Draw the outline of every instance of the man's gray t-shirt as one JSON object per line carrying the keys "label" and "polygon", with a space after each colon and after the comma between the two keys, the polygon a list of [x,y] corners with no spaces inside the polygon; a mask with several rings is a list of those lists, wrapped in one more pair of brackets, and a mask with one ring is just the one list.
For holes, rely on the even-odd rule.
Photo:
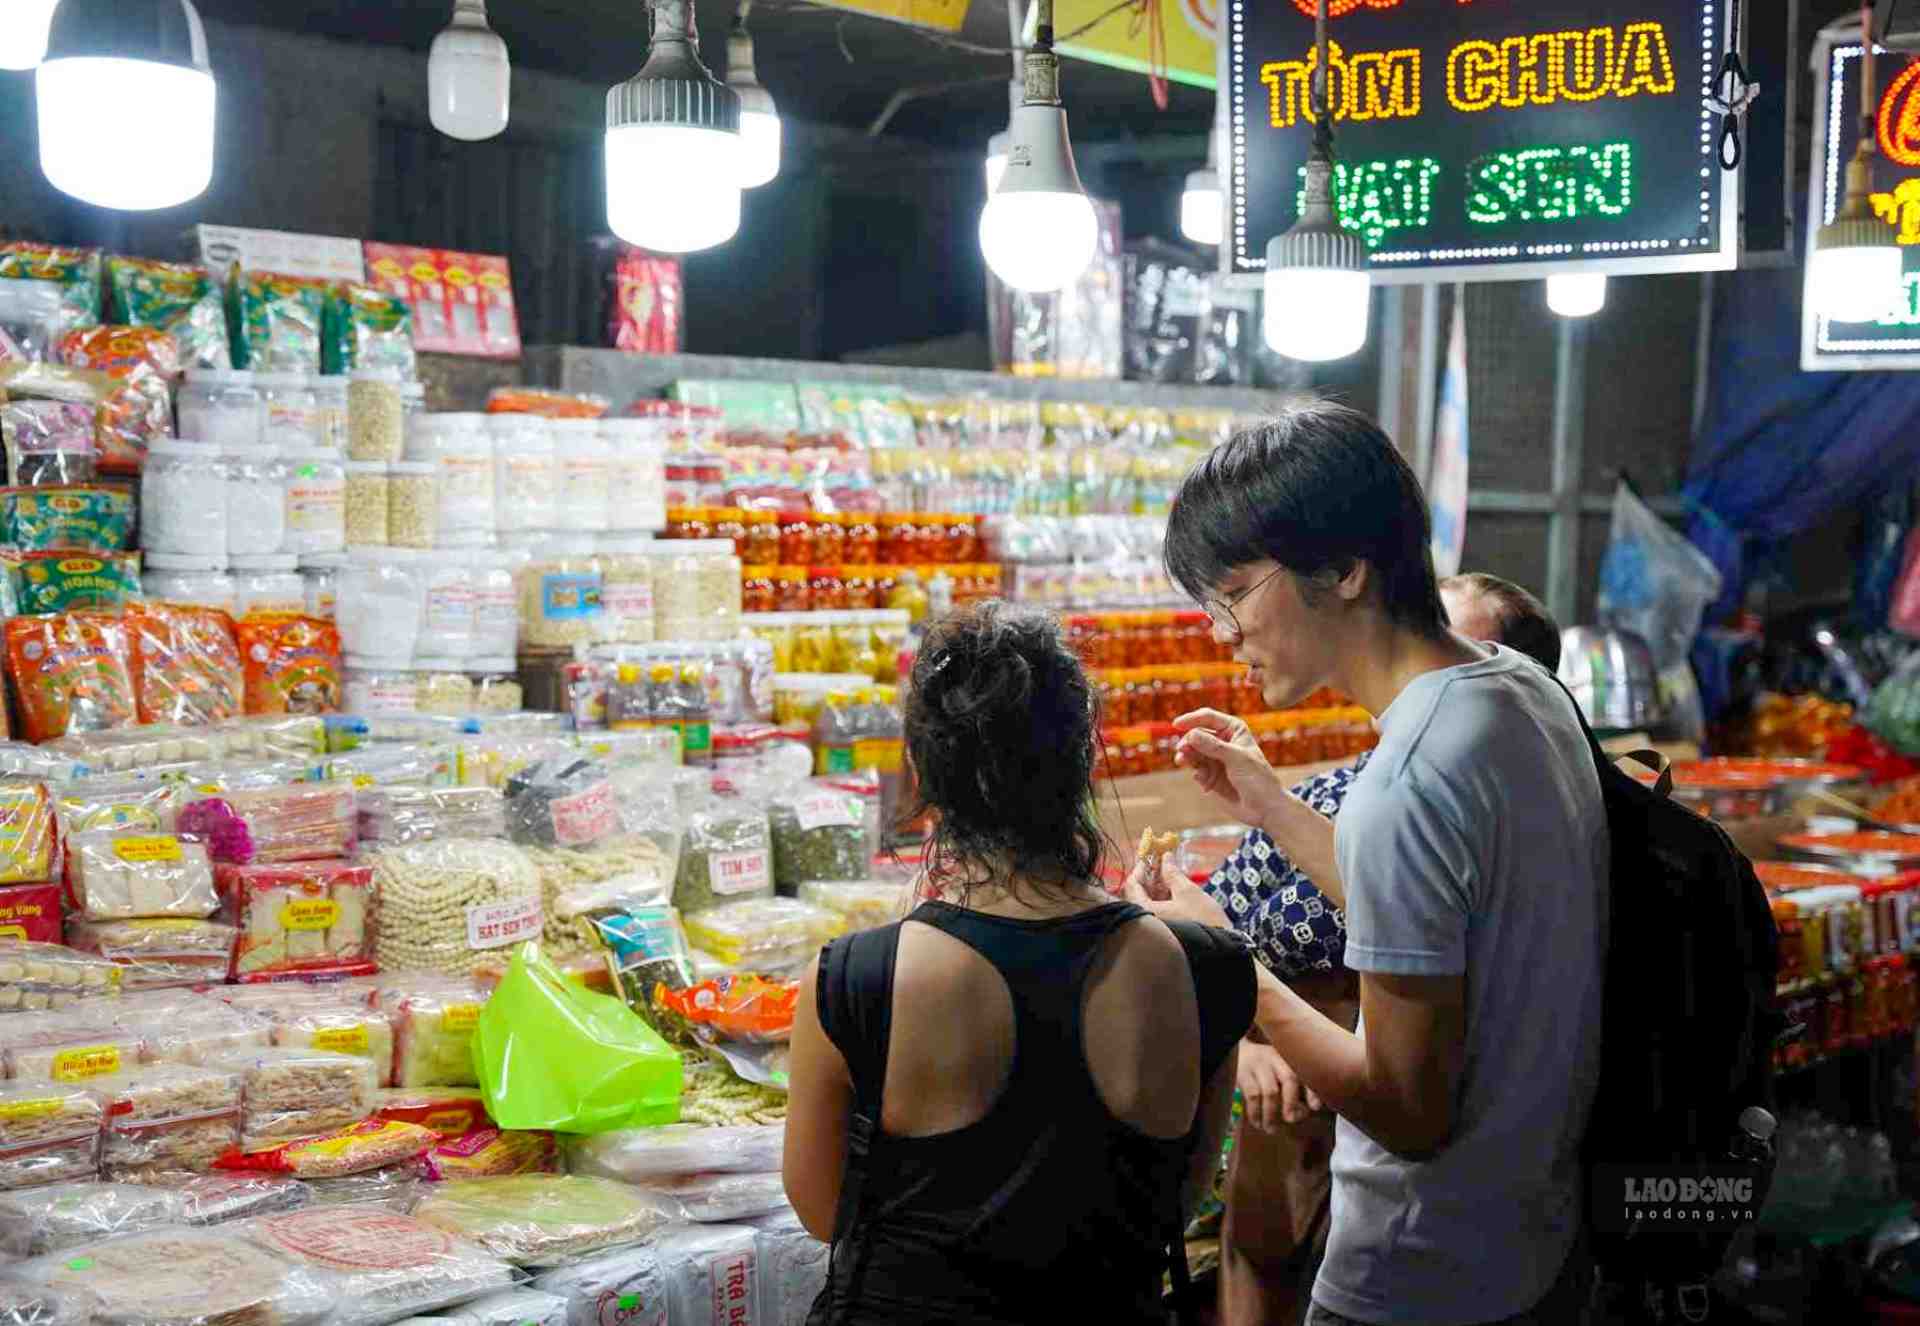
{"label": "man's gray t-shirt", "polygon": [[1529,1309],[1549,1290],[1571,1249],[1581,1212],[1577,1152],[1597,1077],[1608,852],[1606,823],[1594,762],[1569,698],[1541,668],[1514,651],[1500,649],[1484,661],[1427,673],[1414,680],[1379,717],[1380,743],[1336,822],[1336,855],[1347,895],[1347,965],[1362,974],[1465,975],[1465,1050],[1450,1138],[1430,1160],[1401,1160],[1341,1118],[1333,1156],[1332,1230],[1313,1298],[1328,1310],[1364,1322],[1457,1326],[1494,1321]]}

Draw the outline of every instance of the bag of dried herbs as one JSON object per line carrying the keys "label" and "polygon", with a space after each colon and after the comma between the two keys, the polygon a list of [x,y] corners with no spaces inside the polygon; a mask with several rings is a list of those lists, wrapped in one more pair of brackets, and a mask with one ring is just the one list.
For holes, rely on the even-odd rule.
{"label": "bag of dried herbs", "polygon": [[693,800],[688,809],[683,845],[671,902],[687,917],[718,905],[756,897],[765,898],[774,896],[773,851],[766,813],[759,802],[742,797],[721,797],[709,794]]}
{"label": "bag of dried herbs", "polygon": [[853,880],[867,877],[874,848],[866,822],[864,800],[859,794],[824,780],[812,780],[769,799],[768,810],[776,891],[783,896],[796,896],[800,883],[819,880]]}

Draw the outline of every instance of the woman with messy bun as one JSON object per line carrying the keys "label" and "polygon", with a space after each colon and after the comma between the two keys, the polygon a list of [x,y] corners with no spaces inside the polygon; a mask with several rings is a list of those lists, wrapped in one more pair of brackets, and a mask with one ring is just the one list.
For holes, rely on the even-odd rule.
{"label": "woman with messy bun", "polygon": [[1096,881],[1103,840],[1092,812],[1099,709],[1087,676],[1048,614],[995,602],[945,618],[929,632],[913,668],[905,714],[906,748],[932,828],[928,868],[947,900],[922,903],[905,921],[835,940],[805,977],[793,1035],[784,1171],[787,1192],[806,1228],[834,1245],[828,1282],[809,1321],[827,1326],[912,1322],[1006,1324],[1059,1320],[1065,1294],[1074,1320],[1159,1324],[1161,1280],[1197,1189],[1217,1156],[1232,1093],[1237,1042],[1251,1022],[1255,980],[1246,948],[1228,932],[1157,920],[1139,906],[1111,900]]}

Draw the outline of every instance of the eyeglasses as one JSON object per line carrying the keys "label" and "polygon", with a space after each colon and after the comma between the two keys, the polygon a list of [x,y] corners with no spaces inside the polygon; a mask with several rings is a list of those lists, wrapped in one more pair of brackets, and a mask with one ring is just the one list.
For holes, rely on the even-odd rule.
{"label": "eyeglasses", "polygon": [[1238,642],[1244,635],[1233,609],[1285,569],[1277,566],[1274,571],[1227,599],[1202,599],[1200,605],[1214,623],[1227,632],[1232,641]]}

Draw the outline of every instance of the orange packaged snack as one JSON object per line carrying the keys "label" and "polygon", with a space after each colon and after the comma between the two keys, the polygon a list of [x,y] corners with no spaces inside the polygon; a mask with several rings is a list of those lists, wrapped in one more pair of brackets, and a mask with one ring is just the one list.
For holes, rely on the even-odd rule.
{"label": "orange packaged snack", "polygon": [[127,627],[119,617],[107,613],[84,611],[43,616],[10,618],[5,625],[6,659],[18,699],[24,739],[37,744],[74,733],[103,731],[134,724],[136,716]]}
{"label": "orange packaged snack", "polygon": [[58,344],[61,362],[74,367],[105,372],[117,384],[99,407],[95,425],[99,467],[107,471],[138,472],[151,441],[170,437],[172,420],[170,385],[181,373],[181,357],[173,334],[153,327],[107,325],[71,332]]}
{"label": "orange packaged snack", "polygon": [[220,609],[145,601],[129,604],[126,614],[137,712],[140,723],[203,725],[238,716],[243,712],[244,676],[231,618]]}
{"label": "orange packaged snack", "polygon": [[653,1005],[695,1024],[704,1025],[728,1039],[764,1042],[784,1041],[790,1036],[799,992],[798,982],[772,979],[748,973],[701,982],[682,990],[670,990],[663,984],[655,984]]}
{"label": "orange packaged snack", "polygon": [[215,1161],[214,1168],[226,1171],[281,1173],[307,1178],[329,1178],[365,1172],[417,1158],[439,1142],[438,1134],[427,1128],[410,1123],[380,1119],[367,1119],[335,1132],[261,1150],[231,1150]]}
{"label": "orange packaged snack", "polygon": [[337,630],[332,622],[290,613],[262,613],[246,616],[235,628],[244,677],[244,712],[249,715],[322,714],[337,712],[341,701],[341,647]]}

